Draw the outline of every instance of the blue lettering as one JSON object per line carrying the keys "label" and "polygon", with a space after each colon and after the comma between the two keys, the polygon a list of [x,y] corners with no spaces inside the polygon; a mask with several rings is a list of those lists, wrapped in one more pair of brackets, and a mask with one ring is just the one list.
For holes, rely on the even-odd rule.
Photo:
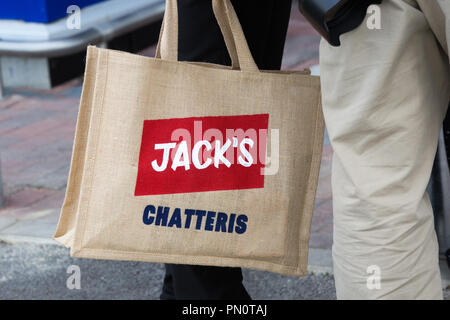
{"label": "blue lettering", "polygon": [[176,208],[173,213],[168,225],[168,227],[173,227],[173,225],[176,225],[177,228],[181,228],[181,218],[180,209],[178,208]]}
{"label": "blue lettering", "polygon": [[236,216],[236,214],[230,214],[230,216],[228,228],[228,233],[232,233],[234,228],[234,224]]}
{"label": "blue lettering", "polygon": [[205,230],[208,231],[213,231],[214,227],[213,225],[214,223],[214,219],[216,215],[216,212],[212,211],[208,211],[205,223]]}
{"label": "blue lettering", "polygon": [[185,213],[186,217],[185,227],[186,229],[190,228],[191,221],[193,213],[194,214],[195,214],[195,210],[191,209],[185,209]]}
{"label": "blue lettering", "polygon": [[168,216],[170,208],[168,207],[166,207],[158,206],[158,208],[156,216],[155,225],[160,226],[158,225],[165,226],[167,225]]}
{"label": "blue lettering", "polygon": [[226,225],[227,220],[228,218],[227,214],[226,214],[222,212],[218,212],[216,221],[215,232],[221,231],[222,232],[227,232]]}
{"label": "blue lettering", "polygon": [[197,218],[196,229],[199,230],[201,229],[202,219],[206,214],[206,211],[204,210],[196,210],[196,211]]}
{"label": "blue lettering", "polygon": [[236,222],[236,226],[235,231],[237,234],[242,234],[246,232],[247,227],[246,223],[248,222],[248,217],[245,215],[239,215],[237,218]]}
{"label": "blue lettering", "polygon": [[[209,211],[197,209],[185,209],[184,212],[185,217],[183,219],[181,212],[181,208],[174,208],[172,213],[170,207],[158,206],[157,208],[153,205],[147,205],[144,209],[142,217],[142,220],[145,225],[165,226],[170,227],[183,228],[183,220],[185,218],[184,225],[185,229],[195,228],[197,230],[213,231],[217,232],[243,234],[247,231],[248,216],[243,214],[239,215],[233,213],[227,214],[223,212]],[[193,216],[196,216],[196,221],[193,223]]]}
{"label": "blue lettering", "polygon": [[147,225],[153,224],[154,218],[153,216],[149,216],[150,213],[153,214],[155,213],[155,207],[152,205],[147,205],[144,210],[143,217],[143,223]]}

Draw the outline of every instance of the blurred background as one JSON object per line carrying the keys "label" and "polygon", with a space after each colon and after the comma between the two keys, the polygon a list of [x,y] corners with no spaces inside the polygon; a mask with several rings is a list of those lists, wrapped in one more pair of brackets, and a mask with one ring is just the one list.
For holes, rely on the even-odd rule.
{"label": "blurred background", "polygon": [[[158,299],[164,273],[162,265],[149,263],[74,259],[69,256],[69,250],[56,244],[51,238],[55,230],[65,193],[82,84],[86,47],[91,45],[130,52],[153,57],[165,6],[165,0],[16,0],[1,2],[0,7],[0,299]],[[319,183],[311,232],[308,276],[300,279],[251,270],[244,270],[245,284],[254,299],[335,299],[331,258],[332,235],[331,166],[332,150],[327,135],[325,135]],[[283,70],[302,70],[309,67],[315,75],[319,75],[319,47],[320,37],[299,12],[297,2],[293,1],[282,66]],[[441,144],[429,188],[436,214],[436,221],[441,249],[441,266],[444,290],[450,284],[450,275],[444,255],[450,246],[448,153],[445,149],[445,134],[449,135],[448,130],[441,135]],[[82,274],[81,289],[67,289],[66,282],[68,277],[67,268],[72,265],[79,266]],[[450,295],[447,290],[445,294],[448,300]]]}

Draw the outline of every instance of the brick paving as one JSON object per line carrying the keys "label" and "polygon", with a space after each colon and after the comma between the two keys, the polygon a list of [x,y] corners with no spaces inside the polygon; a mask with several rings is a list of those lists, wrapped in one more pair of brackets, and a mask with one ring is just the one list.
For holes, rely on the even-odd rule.
{"label": "brick paving", "polygon": [[[55,230],[60,208],[63,202],[70,162],[74,134],[82,83],[82,79],[75,79],[50,90],[39,90],[25,89],[10,91],[8,97],[0,102],[0,156],[6,205],[0,211],[0,235],[13,235],[50,238]],[[292,11],[283,61],[283,69],[300,70],[318,64],[319,35],[311,28],[295,7]],[[322,164],[311,233],[310,247],[330,250],[332,239],[332,213],[330,179],[330,173],[332,150],[327,138],[325,138]],[[153,57],[155,49],[153,45],[140,53]]]}

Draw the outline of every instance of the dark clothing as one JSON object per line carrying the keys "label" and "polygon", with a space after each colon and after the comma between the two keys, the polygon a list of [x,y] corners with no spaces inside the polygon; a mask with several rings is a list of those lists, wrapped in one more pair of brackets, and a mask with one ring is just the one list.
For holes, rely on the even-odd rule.
{"label": "dark clothing", "polygon": [[[291,7],[291,0],[231,0],[237,14],[253,57],[259,68],[265,70],[280,70]],[[179,30],[178,53],[179,61],[195,61],[208,62],[225,65],[232,65],[219,27],[214,17],[211,0],[178,0],[178,7]]]}
{"label": "dark clothing", "polygon": [[[265,70],[280,70],[291,7],[291,0],[231,0],[238,16],[254,59],[259,68]],[[250,297],[242,283],[243,278],[241,268],[235,268],[166,264],[166,271],[161,298],[165,300],[182,299],[218,299],[249,300]],[[180,61],[188,61],[207,62],[225,65],[232,65],[219,27],[213,13],[211,0],[178,0],[179,35],[178,40],[178,56]]]}
{"label": "dark clothing", "polygon": [[166,300],[187,300],[191,299],[214,300],[250,300],[250,297],[242,283],[243,278],[241,268],[235,268],[189,265],[166,264],[166,273],[162,292],[161,299]]}

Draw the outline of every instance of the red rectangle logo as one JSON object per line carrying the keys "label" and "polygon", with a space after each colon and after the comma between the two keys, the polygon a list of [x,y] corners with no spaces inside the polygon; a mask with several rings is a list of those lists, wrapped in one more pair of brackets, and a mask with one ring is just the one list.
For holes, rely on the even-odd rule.
{"label": "red rectangle logo", "polygon": [[269,115],[265,114],[252,115],[199,117],[153,120],[144,120],[142,139],[140,151],[135,196],[229,190],[259,188],[264,188],[264,180],[263,169],[265,164],[268,123]]}

